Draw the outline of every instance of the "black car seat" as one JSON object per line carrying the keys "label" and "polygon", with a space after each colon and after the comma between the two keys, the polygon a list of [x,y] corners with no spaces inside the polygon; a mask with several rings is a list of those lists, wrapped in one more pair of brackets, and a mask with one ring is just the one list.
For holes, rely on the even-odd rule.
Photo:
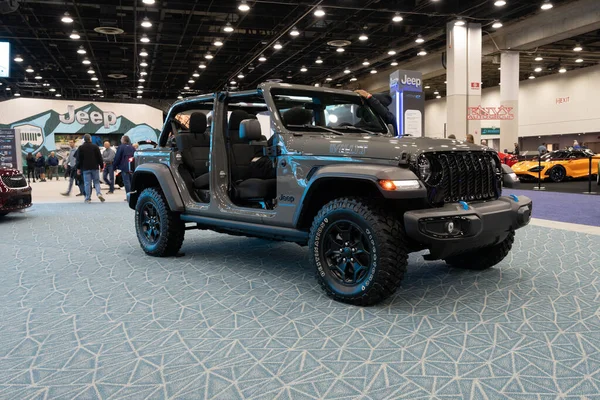
{"label": "black car seat", "polygon": [[[255,157],[259,157],[263,154],[262,146],[251,144],[247,138],[240,137],[240,126],[243,120],[252,120],[250,114],[242,110],[237,110],[232,112],[229,122],[229,141],[231,161],[231,168],[232,182],[236,182],[245,180],[251,178],[250,171],[250,165]],[[259,121],[255,120],[256,124]],[[252,139],[254,140],[261,140],[260,139]]]}
{"label": "black car seat", "polygon": [[207,189],[209,185],[209,166],[210,144],[210,135],[206,133],[207,129],[207,119],[205,114],[200,112],[195,112],[191,114],[189,123],[190,133],[181,132],[176,138],[177,147],[182,156],[182,160],[184,165],[192,175],[194,189]]}
{"label": "black car seat", "polygon": [[312,111],[305,109],[301,107],[295,107],[290,109],[283,113],[282,118],[285,125],[296,125],[298,126],[312,124],[313,115]]}

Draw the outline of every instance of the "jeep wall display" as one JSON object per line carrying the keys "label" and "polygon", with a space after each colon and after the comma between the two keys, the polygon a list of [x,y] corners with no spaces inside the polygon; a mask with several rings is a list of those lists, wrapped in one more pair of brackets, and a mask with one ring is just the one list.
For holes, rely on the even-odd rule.
{"label": "jeep wall display", "polygon": [[[175,103],[169,112],[157,148],[136,151],[132,190],[128,195],[129,206],[134,209],[137,237],[143,250],[154,257],[174,256],[179,252],[187,229],[207,229],[219,232],[294,242],[308,247],[308,255],[319,284],[328,295],[336,300],[357,305],[372,305],[387,298],[397,290],[408,265],[408,253],[428,250],[427,260],[443,259],[452,267],[484,270],[498,264],[511,250],[516,230],[530,223],[532,201],[524,196],[502,196],[503,168],[497,153],[489,148],[451,140],[414,137],[395,138],[381,119],[359,95],[345,91],[266,82],[256,90],[231,93],[225,92],[196,97]],[[256,114],[270,112],[272,136],[267,141]]]}

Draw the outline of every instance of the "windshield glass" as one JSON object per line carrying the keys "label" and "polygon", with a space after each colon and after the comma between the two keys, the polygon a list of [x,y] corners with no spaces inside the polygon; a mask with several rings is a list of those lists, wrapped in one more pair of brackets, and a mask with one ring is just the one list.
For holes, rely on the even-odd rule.
{"label": "windshield glass", "polygon": [[343,94],[304,90],[289,90],[276,88],[270,91],[277,109],[286,128],[293,131],[322,133],[334,130],[344,133],[348,132],[355,133],[371,132],[376,133],[387,133],[387,128],[362,97],[351,94]]}

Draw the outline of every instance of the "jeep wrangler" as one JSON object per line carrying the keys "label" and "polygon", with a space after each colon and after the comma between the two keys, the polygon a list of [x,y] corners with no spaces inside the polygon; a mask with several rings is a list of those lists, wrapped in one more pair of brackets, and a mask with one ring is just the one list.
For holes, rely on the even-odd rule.
{"label": "jeep wrangler", "polygon": [[177,256],[187,229],[205,229],[223,233],[294,242],[309,248],[309,260],[324,291],[335,300],[357,305],[373,305],[389,297],[399,286],[407,267],[409,253],[427,250],[426,260],[445,260],[449,266],[479,270],[490,268],[504,259],[512,248],[516,229],[529,224],[532,208],[529,197],[501,196],[503,172],[498,154],[491,149],[455,140],[393,136],[393,127],[385,124],[366,99],[353,92],[280,83],[266,83],[251,91],[223,92],[189,98],[175,103],[169,111],[156,148],[137,151],[128,202],[135,213],[136,233],[142,249],[151,256]]}

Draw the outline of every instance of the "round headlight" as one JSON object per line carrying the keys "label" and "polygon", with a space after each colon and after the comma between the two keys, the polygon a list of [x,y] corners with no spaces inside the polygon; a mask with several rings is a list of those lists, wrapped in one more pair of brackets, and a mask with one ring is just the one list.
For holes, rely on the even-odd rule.
{"label": "round headlight", "polygon": [[430,161],[425,157],[420,157],[418,164],[419,176],[422,181],[427,182],[430,180],[432,174],[432,170]]}

